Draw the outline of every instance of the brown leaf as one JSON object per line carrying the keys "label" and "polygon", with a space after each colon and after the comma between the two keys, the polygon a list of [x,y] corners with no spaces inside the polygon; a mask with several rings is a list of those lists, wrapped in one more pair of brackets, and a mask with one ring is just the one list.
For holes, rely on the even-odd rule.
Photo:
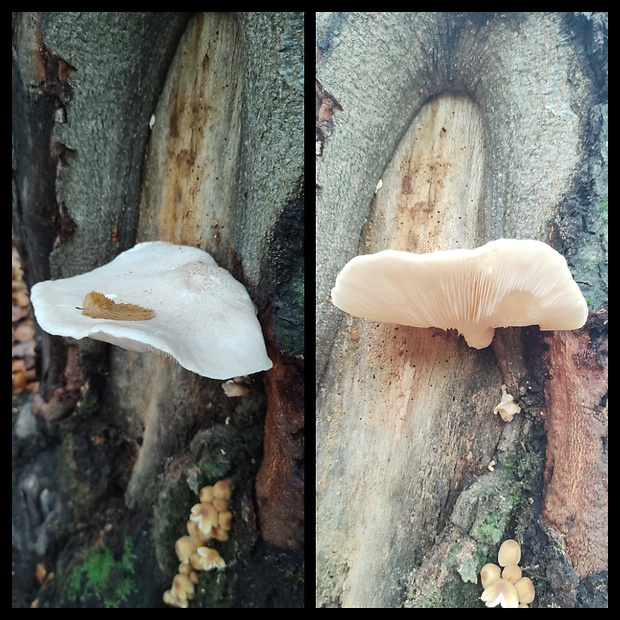
{"label": "brown leaf", "polygon": [[155,314],[152,310],[133,304],[117,303],[98,292],[92,291],[86,295],[82,304],[82,314],[93,318],[97,318],[114,320],[135,321],[148,320],[153,318]]}

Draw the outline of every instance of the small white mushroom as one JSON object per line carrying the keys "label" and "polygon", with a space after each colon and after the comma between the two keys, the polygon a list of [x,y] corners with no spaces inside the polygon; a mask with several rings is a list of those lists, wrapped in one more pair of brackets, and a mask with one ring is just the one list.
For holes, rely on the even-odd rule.
{"label": "small white mushroom", "polygon": [[506,385],[502,385],[502,397],[500,403],[493,409],[494,413],[499,413],[504,422],[510,422],[516,414],[518,414],[521,410],[520,406],[515,403],[512,395],[507,393],[506,389]]}
{"label": "small white mushroom", "polygon": [[[224,379],[254,373],[271,368],[256,310],[244,286],[227,271],[219,267],[210,255],[197,248],[157,241],[141,243],[117,256],[113,261],[88,273],[60,280],[41,282],[32,287],[31,297],[37,321],[43,329],[51,334],[79,339],[87,337],[117,345],[129,350],[162,352],[173,357],[185,368],[200,375],[217,379]],[[88,316],[80,310],[86,295],[94,290],[120,304],[133,304],[154,311],[154,316],[147,320],[121,320]]]}
{"label": "small white mushroom", "polygon": [[504,579],[500,579],[493,582],[485,589],[480,597],[487,607],[495,607],[499,605],[503,608],[517,608],[519,603],[518,594],[514,584]]}
{"label": "small white mushroom", "polygon": [[331,297],[333,304],[351,315],[378,321],[426,328],[457,329],[471,347],[482,349],[491,343],[496,327],[539,325],[541,330],[572,330],[584,326],[588,313],[586,301],[571,274],[564,257],[545,243],[533,240],[498,239],[473,250],[452,250],[421,254],[390,250],[353,258],[338,275]]}
{"label": "small white mushroom", "polygon": [[222,387],[227,397],[239,397],[247,395],[249,391],[248,381],[247,377],[238,377],[229,380],[222,384]]}

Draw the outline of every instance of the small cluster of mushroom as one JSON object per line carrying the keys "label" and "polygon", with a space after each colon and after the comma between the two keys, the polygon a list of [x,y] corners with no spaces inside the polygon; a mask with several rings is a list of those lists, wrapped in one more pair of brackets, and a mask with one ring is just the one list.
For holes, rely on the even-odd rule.
{"label": "small cluster of mushroom", "polygon": [[165,603],[176,607],[187,608],[190,600],[195,597],[195,586],[199,580],[198,571],[206,571],[225,567],[225,562],[217,550],[204,544],[212,540],[227,541],[232,525],[232,515],[228,504],[231,494],[230,479],[223,479],[213,485],[203,487],[199,494],[200,502],[192,507],[186,527],[188,534],[181,537],[175,542],[175,551],[180,562],[178,572],[175,576],[170,589],[164,592],[163,599]]}
{"label": "small cluster of mushroom", "polygon": [[521,557],[521,549],[518,543],[511,538],[502,543],[499,550],[498,557],[499,566],[492,563],[485,564],[480,571],[482,585],[484,589],[481,598],[487,607],[495,607],[501,604],[501,608],[528,608],[535,595],[535,591],[532,581],[527,577],[523,577],[521,569],[518,565]]}

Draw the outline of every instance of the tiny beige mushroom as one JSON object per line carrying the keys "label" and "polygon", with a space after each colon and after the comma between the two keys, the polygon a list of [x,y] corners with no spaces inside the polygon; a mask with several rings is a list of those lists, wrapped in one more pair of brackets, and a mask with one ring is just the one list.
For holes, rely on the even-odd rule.
{"label": "tiny beige mushroom", "polygon": [[521,410],[520,406],[514,402],[514,397],[506,392],[506,385],[502,385],[502,397],[500,403],[493,409],[494,413],[499,413],[504,422],[510,422]]}
{"label": "tiny beige mushroom", "polygon": [[535,594],[535,589],[532,581],[527,577],[523,577],[518,580],[514,584],[518,594],[519,602],[525,604],[529,604],[534,600]]}
{"label": "tiny beige mushroom", "polygon": [[249,392],[249,388],[247,384],[242,383],[238,383],[232,380],[229,380],[221,385],[227,397],[239,397],[247,395]]}
{"label": "tiny beige mushroom", "polygon": [[203,534],[199,528],[198,523],[189,519],[186,524],[186,528],[189,535],[200,540],[200,541],[205,542],[209,540],[212,536]]}
{"label": "tiny beige mushroom", "polygon": [[518,543],[514,539],[505,540],[500,547],[498,554],[498,562],[500,566],[504,567],[510,564],[518,564],[521,557],[521,549]]}
{"label": "tiny beige mushroom", "polygon": [[215,509],[219,512],[223,512],[228,510],[228,500],[221,498],[215,497],[212,502],[213,505]]}
{"label": "tiny beige mushroom", "polygon": [[198,548],[195,554],[192,555],[191,562],[192,566],[198,570],[203,570],[208,571],[217,568],[223,568],[226,566],[225,562],[217,550],[212,548],[203,546]]}
{"label": "tiny beige mushroom", "polygon": [[514,584],[504,579],[500,579],[495,581],[485,589],[480,598],[484,602],[487,607],[495,607],[499,605],[503,608],[517,608],[519,603],[517,591]]}
{"label": "tiny beige mushroom", "polygon": [[483,589],[485,589],[495,581],[499,580],[501,577],[501,568],[495,564],[491,563],[486,563],[482,568],[480,572],[481,582]]}
{"label": "tiny beige mushroom", "polygon": [[184,574],[189,575],[192,571],[192,567],[189,563],[189,560],[186,564],[182,562],[179,564],[178,571],[179,574]]}
{"label": "tiny beige mushroom", "polygon": [[212,502],[213,498],[213,485],[209,485],[202,488],[199,493],[199,498],[201,503]]}
{"label": "tiny beige mushroom", "polygon": [[194,598],[195,590],[194,585],[188,575],[182,574],[177,574],[173,579],[171,590],[171,594],[177,601],[190,600]]}
{"label": "tiny beige mushroom", "polygon": [[221,527],[218,527],[213,529],[213,538],[220,541],[227,541],[229,538],[229,531]]}
{"label": "tiny beige mushroom", "polygon": [[212,529],[218,525],[218,513],[210,502],[195,504],[191,509],[190,520],[191,520],[197,523],[199,529],[203,535],[211,535]]}
{"label": "tiny beige mushroom", "polygon": [[179,560],[184,564],[188,564],[190,557],[201,544],[201,541],[197,537],[191,536],[182,536],[175,542],[175,551]]}
{"label": "tiny beige mushroom", "polygon": [[232,527],[232,512],[227,510],[219,513],[218,516],[218,526],[223,529],[229,531]]}
{"label": "tiny beige mushroom", "polygon": [[501,576],[504,579],[506,579],[512,583],[514,583],[519,580],[522,576],[522,570],[518,565],[514,564],[508,564],[503,570]]}
{"label": "tiny beige mushroom", "polygon": [[164,603],[178,607],[183,608],[188,608],[188,602],[186,598],[181,600],[177,599],[173,594],[171,590],[166,590],[164,593],[162,598]]}
{"label": "tiny beige mushroom", "polygon": [[214,498],[219,498],[228,500],[231,496],[231,488],[229,479],[225,479],[216,482],[213,486],[213,494]]}

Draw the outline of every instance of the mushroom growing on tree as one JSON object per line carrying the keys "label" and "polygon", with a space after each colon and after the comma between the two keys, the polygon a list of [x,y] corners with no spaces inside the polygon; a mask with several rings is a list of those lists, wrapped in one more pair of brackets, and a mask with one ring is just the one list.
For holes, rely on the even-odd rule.
{"label": "mushroom growing on tree", "polygon": [[501,544],[498,554],[498,565],[487,563],[481,569],[480,574],[482,586],[484,590],[480,598],[487,607],[495,607],[499,605],[504,608],[527,608],[534,599],[535,595],[535,589],[532,580],[522,576],[522,572],[518,564],[521,558],[521,548],[515,539],[508,539]]}
{"label": "mushroom growing on tree", "polygon": [[499,413],[504,422],[510,422],[516,414],[518,414],[521,410],[520,406],[515,403],[512,395],[507,393],[505,384],[501,385],[502,391],[502,397],[500,403],[493,409],[494,413]]}
{"label": "mushroom growing on tree", "polygon": [[[204,486],[199,492],[200,504],[194,505],[190,514],[190,519],[187,523],[187,530],[190,536],[185,535],[180,537],[175,544],[175,552],[180,562],[178,574],[174,577],[171,589],[164,592],[163,597],[164,603],[177,607],[186,608],[190,599],[194,596],[194,584],[199,583],[199,575],[194,571],[209,571],[215,569],[222,569],[226,567],[226,563],[219,552],[215,549],[201,544],[213,538],[222,541],[228,540],[232,524],[232,514],[228,507],[228,501],[231,496],[231,478],[226,478],[218,481],[213,485]],[[204,529],[208,529],[207,536],[202,536]],[[194,530],[196,525],[200,525],[203,529]],[[218,517],[222,517],[222,523],[218,523]],[[214,512],[216,520],[212,519]]]}
{"label": "mushroom growing on tree", "polygon": [[176,359],[181,366],[202,376],[218,379],[225,379],[254,373],[272,368],[255,310],[246,288],[226,270],[219,267],[211,256],[198,248],[156,241],[141,243],[122,253],[109,263],[84,274],[60,280],[40,282],[32,287],[31,296],[36,318],[41,328],[51,334],[79,339],[87,337],[117,345],[129,350],[161,352]]}
{"label": "mushroom growing on tree", "polygon": [[480,598],[484,602],[487,607],[495,607],[500,604],[502,608],[517,608],[519,603],[517,591],[514,584],[507,580],[500,578],[487,587]]}
{"label": "mushroom growing on tree", "polygon": [[514,564],[518,565],[521,558],[521,549],[519,544],[513,539],[507,539],[502,543],[498,552],[498,564],[503,567]]}
{"label": "mushroom growing on tree", "polygon": [[331,296],[334,305],[352,315],[376,321],[428,328],[457,329],[471,347],[481,349],[490,345],[496,327],[539,325],[541,330],[571,330],[583,327],[588,315],[587,304],[562,255],[546,244],[535,240],[498,239],[473,250],[459,249],[420,254],[391,250],[356,257],[348,262],[337,277]]}

